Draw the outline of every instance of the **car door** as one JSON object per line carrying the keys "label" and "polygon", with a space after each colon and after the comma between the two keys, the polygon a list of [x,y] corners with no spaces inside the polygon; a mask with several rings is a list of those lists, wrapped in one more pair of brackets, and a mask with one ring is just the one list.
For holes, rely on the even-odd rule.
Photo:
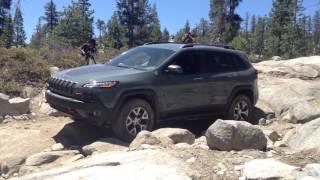
{"label": "car door", "polygon": [[160,102],[161,100],[162,113],[165,117],[182,116],[195,115],[203,112],[204,108],[208,103],[208,96],[209,94],[205,92],[207,84],[205,75],[205,56],[201,52],[189,50],[190,51],[183,52],[174,58],[168,65],[178,65],[182,67],[183,73],[179,74],[173,73],[168,73],[164,71],[160,77],[159,84],[161,95]]}
{"label": "car door", "polygon": [[228,102],[228,99],[234,87],[237,82],[237,72],[235,68],[233,56],[225,52],[216,50],[211,50],[206,53],[207,64],[209,75],[207,78],[211,91],[210,92],[210,106],[216,111],[224,111],[225,107]]}

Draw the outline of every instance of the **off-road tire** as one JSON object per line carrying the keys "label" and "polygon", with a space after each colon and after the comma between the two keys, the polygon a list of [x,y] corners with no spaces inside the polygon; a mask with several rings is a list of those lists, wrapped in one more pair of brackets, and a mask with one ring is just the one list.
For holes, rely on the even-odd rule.
{"label": "off-road tire", "polygon": [[[127,142],[129,142],[133,140],[138,133],[142,130],[146,130],[151,131],[153,128],[155,120],[154,112],[152,108],[149,103],[144,100],[140,99],[133,99],[128,101],[121,107],[121,108],[117,118],[112,125],[112,130],[115,136]],[[129,116],[131,115],[135,116],[134,110],[137,110],[137,108],[140,108],[147,113],[148,118],[145,129],[140,129],[140,131],[139,132],[140,125],[135,125],[134,129],[135,128],[137,127],[136,134],[131,134],[128,129],[127,125],[130,120],[128,120]],[[142,121],[146,120],[142,118],[144,117],[140,117]],[[133,119],[135,118],[130,118]]]}

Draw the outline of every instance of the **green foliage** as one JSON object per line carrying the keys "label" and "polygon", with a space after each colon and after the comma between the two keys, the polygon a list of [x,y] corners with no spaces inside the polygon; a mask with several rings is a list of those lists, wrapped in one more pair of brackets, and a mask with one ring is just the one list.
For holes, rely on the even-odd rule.
{"label": "green foliage", "polygon": [[160,41],[161,39],[162,34],[161,30],[160,21],[158,17],[157,9],[155,3],[152,8],[151,8],[149,24],[150,28],[149,26],[150,32],[150,37],[149,41],[153,42]]}
{"label": "green foliage", "polygon": [[127,46],[131,48],[137,45],[141,45],[147,42],[152,41],[159,41],[161,38],[161,33],[160,24],[158,16],[155,5],[151,8],[149,0],[117,0],[117,14],[121,25],[125,31],[125,35],[127,39]]}
{"label": "green foliage", "polygon": [[33,50],[22,48],[13,48],[9,49],[0,49],[1,52],[0,57],[0,92],[11,95],[20,95],[21,87],[25,85],[31,86],[35,86],[37,87],[42,86],[49,76],[50,73],[48,69],[48,65],[46,61],[40,60],[35,57],[35,53]]}
{"label": "green foliage", "polygon": [[166,29],[168,28],[164,28],[164,29],[162,33],[161,40],[163,42],[168,42],[170,38],[170,34],[168,30]]}
{"label": "green foliage", "polygon": [[123,27],[119,22],[119,20],[117,14],[113,14],[113,15],[107,24],[107,30],[108,32],[106,38],[105,46],[111,48],[119,49],[125,46],[126,41],[125,36],[125,31]]}
{"label": "green foliage", "polygon": [[0,0],[0,37],[5,30],[5,25],[6,27],[5,23],[6,19],[9,15],[9,12],[11,4],[11,0]]}
{"label": "green foliage", "polygon": [[56,46],[65,47],[67,46],[78,47],[85,42],[92,38],[93,34],[93,12],[90,8],[90,4],[88,0],[79,0],[77,1],[73,1],[71,5],[64,9],[61,15],[61,19],[59,23],[55,28],[52,37],[53,44]]}
{"label": "green foliage", "polygon": [[46,29],[41,23],[41,18],[39,18],[38,23],[36,27],[36,31],[33,34],[31,38],[31,40],[30,44],[33,49],[39,49],[43,47],[45,47],[46,37]]}
{"label": "green foliage", "polygon": [[185,33],[190,32],[191,29],[189,21],[187,20],[183,28],[178,31],[175,36],[175,42],[182,42],[183,40],[183,35],[184,37]]}
{"label": "green foliage", "polygon": [[102,37],[105,35],[106,31],[106,27],[107,29],[105,22],[103,20],[99,19],[98,19],[96,23],[97,28],[99,31],[99,41],[101,45],[102,41]]}
{"label": "green foliage", "polygon": [[14,32],[13,27],[12,18],[9,14],[9,16],[5,18],[4,25],[4,29],[2,35],[0,37],[0,47],[10,48],[13,44],[13,36]]}
{"label": "green foliage", "polygon": [[242,50],[246,48],[247,41],[246,40],[246,39],[240,36],[238,36],[234,38],[230,44],[231,46],[237,49],[241,49]]}
{"label": "green foliage", "polygon": [[23,47],[25,46],[26,34],[24,30],[23,21],[22,13],[20,8],[18,5],[15,12],[14,21],[13,19],[14,36],[13,41],[15,46],[18,47]]}
{"label": "green foliage", "polygon": [[196,25],[196,26],[193,30],[193,34],[197,35],[196,36],[196,41],[199,43],[210,43],[210,38],[207,37],[210,35],[212,27],[211,26],[209,22],[203,18],[201,18],[200,21],[200,23]]}

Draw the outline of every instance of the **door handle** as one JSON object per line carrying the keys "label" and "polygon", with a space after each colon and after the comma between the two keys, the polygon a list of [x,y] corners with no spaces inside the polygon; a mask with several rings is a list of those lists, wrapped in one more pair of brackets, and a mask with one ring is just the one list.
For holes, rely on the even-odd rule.
{"label": "door handle", "polygon": [[196,81],[200,81],[205,79],[202,77],[197,77],[192,80]]}

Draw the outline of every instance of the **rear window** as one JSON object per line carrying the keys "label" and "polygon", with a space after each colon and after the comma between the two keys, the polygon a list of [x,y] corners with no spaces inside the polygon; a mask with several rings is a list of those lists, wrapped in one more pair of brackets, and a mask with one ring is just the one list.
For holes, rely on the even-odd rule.
{"label": "rear window", "polygon": [[206,54],[207,57],[206,57],[208,65],[209,71],[212,72],[226,72],[243,70],[247,68],[246,64],[245,63],[241,58],[236,55],[229,53],[220,52],[208,51]]}

